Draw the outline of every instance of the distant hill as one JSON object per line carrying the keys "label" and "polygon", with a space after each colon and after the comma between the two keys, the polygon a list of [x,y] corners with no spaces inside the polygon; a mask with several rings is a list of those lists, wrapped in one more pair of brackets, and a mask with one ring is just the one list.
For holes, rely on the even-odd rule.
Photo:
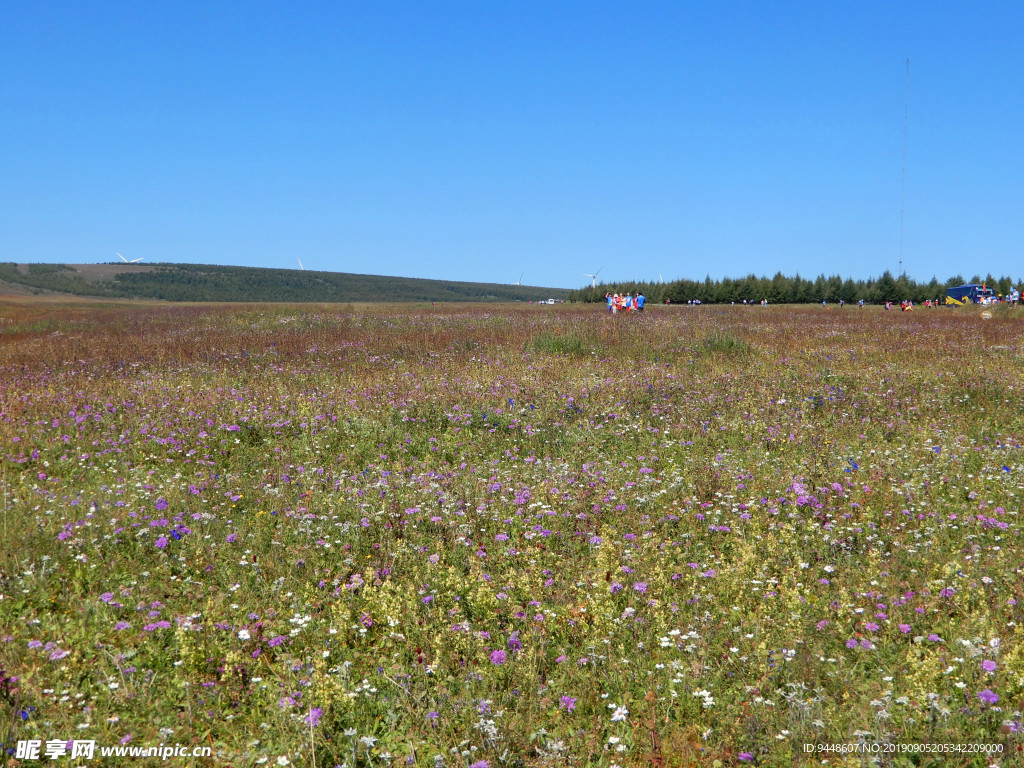
{"label": "distant hill", "polygon": [[17,264],[0,262],[0,293],[5,283],[15,294],[53,292],[93,297],[208,302],[495,302],[564,300],[570,292],[565,289],[382,276],[319,271],[207,265],[158,263],[150,264]]}

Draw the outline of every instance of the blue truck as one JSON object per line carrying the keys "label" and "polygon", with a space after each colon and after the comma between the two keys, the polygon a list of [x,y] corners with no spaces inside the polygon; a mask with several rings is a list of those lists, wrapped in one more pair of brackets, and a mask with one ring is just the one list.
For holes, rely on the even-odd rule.
{"label": "blue truck", "polygon": [[969,304],[985,304],[989,303],[993,300],[994,294],[993,289],[988,287],[984,284],[980,284],[972,283],[947,289],[945,301],[947,305],[963,306]]}

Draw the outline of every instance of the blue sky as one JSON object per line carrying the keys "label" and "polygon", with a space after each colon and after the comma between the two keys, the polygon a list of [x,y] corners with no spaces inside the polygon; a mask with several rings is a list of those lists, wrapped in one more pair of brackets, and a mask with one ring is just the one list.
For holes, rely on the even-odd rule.
{"label": "blue sky", "polygon": [[610,280],[791,273],[866,277],[899,270],[906,60],[910,60],[902,268],[914,278],[1024,273],[1024,31],[1022,3],[790,2],[366,2],[362,3],[58,2],[7,0],[0,16],[0,261],[90,262],[137,257],[158,261],[297,267],[296,256],[310,269],[498,282],[577,288],[594,269]]}

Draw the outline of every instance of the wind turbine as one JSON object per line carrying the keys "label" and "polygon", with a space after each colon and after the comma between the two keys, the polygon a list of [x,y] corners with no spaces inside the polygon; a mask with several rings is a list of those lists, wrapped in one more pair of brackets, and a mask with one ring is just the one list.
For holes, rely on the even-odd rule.
{"label": "wind turbine", "polygon": [[129,261],[118,252],[114,252],[119,256],[123,262],[128,263],[136,263],[142,261],[144,257],[140,257]]}
{"label": "wind turbine", "polygon": [[603,267],[592,274],[584,273],[585,276],[592,278],[592,287],[596,287],[596,278],[599,274]]}
{"label": "wind turbine", "polygon": [[520,277],[518,281],[513,284],[516,286],[521,286],[522,282],[523,274],[524,276],[525,272],[522,272]]}
{"label": "wind turbine", "polygon": [[659,275],[659,282],[662,284],[666,283],[665,282],[660,272]]}
{"label": "wind turbine", "polygon": [[297,260],[300,267],[300,270],[304,271],[304,267],[302,264],[301,260],[297,255]]}

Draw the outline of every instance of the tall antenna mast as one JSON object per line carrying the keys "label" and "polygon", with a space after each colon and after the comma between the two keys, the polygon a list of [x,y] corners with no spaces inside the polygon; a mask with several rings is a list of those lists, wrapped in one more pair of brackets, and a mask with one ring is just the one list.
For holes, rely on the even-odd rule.
{"label": "tall antenna mast", "polygon": [[906,159],[907,153],[907,130],[909,110],[909,81],[910,61],[908,57],[906,61],[905,88],[905,109],[903,135],[902,169],[901,180],[901,200],[900,223],[899,262],[900,274],[903,274],[903,252],[904,234],[905,200]]}

